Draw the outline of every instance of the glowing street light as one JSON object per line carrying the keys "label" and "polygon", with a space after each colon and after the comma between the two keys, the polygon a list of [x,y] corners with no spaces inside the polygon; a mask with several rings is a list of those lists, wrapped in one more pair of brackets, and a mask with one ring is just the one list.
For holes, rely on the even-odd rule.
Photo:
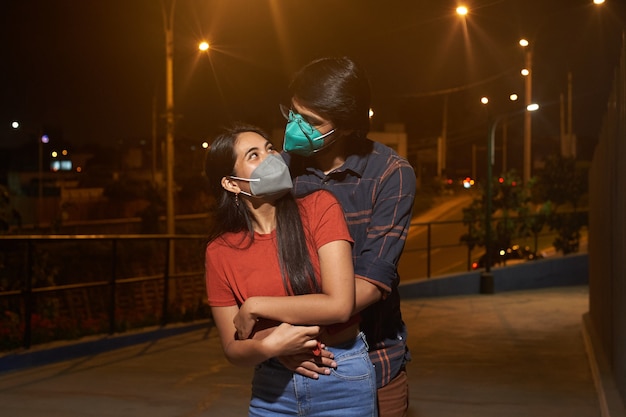
{"label": "glowing street light", "polygon": [[531,112],[535,111],[539,109],[539,105],[535,103],[532,103],[525,107],[528,112]]}
{"label": "glowing street light", "polygon": [[198,49],[203,52],[205,52],[209,50],[210,46],[208,42],[204,41],[203,41],[199,43]]}
{"label": "glowing street light", "polygon": [[456,8],[456,13],[461,16],[465,16],[467,15],[469,11],[467,7],[463,5],[461,5]]}

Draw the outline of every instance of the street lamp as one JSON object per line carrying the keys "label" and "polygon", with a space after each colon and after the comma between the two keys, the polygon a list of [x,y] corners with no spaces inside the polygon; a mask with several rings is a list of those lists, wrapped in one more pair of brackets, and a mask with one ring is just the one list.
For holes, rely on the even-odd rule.
{"label": "street lamp", "polygon": [[[480,280],[480,292],[484,294],[494,294],[494,285],[493,274],[491,273],[492,251],[491,223],[492,217],[492,202],[493,194],[492,173],[495,160],[494,146],[496,129],[500,121],[513,114],[519,113],[519,110],[511,113],[507,113],[500,115],[491,122],[488,130],[487,147],[487,178],[485,202],[485,270],[481,273]],[[523,111],[525,115],[539,109],[539,105],[530,103]]]}
{"label": "street lamp", "polygon": [[[175,206],[174,183],[175,150],[174,145],[175,122],[174,107],[173,66],[174,40],[174,15],[176,0],[170,0],[168,11],[165,0],[162,4],[162,10],[165,36],[166,58],[166,162],[166,214],[167,234],[171,235],[175,235]],[[210,47],[208,42],[204,41],[199,43],[198,48],[202,51],[207,51]],[[173,261],[169,263],[173,266]]]}
{"label": "street lamp", "polygon": [[[175,214],[174,191],[174,167],[175,163],[174,148],[174,132],[175,128],[174,107],[173,76],[173,35],[174,13],[176,0],[171,0],[169,4],[169,10],[166,9],[165,0],[162,1],[162,9],[165,37],[166,59],[166,143],[165,151],[166,173],[166,233],[171,236],[175,234]],[[168,247],[167,272],[170,278],[175,272],[175,250],[173,240],[168,240]]]}
{"label": "street lamp", "polygon": [[[168,235],[175,235],[175,205],[174,182],[175,151],[174,144],[175,121],[174,108],[173,64],[174,42],[174,13],[176,4],[176,0],[169,0],[169,10],[166,5],[167,1],[163,0],[161,4],[165,34],[166,62],[166,149],[166,230]],[[175,271],[175,257],[174,242],[170,240],[169,261],[169,271],[170,277]],[[209,48],[209,43],[205,41],[199,44],[199,49],[206,52]]]}
{"label": "street lamp", "polygon": [[[441,135],[437,139],[437,176],[441,178],[446,175],[447,167],[447,163],[448,123],[449,101],[449,93],[446,93],[443,98],[444,100],[443,106]],[[461,4],[456,7],[456,14],[462,18],[462,23],[464,28],[465,38],[467,42],[468,37],[466,17],[469,13],[469,8],[465,5]]]}
{"label": "street lamp", "polygon": [[199,50],[204,52],[209,50],[210,46],[208,42],[204,41],[203,41],[199,43],[198,48]]}
{"label": "street lamp", "polygon": [[167,234],[171,235],[175,234],[175,217],[174,194],[174,130],[175,128],[173,86],[173,35],[174,13],[176,0],[171,0],[169,4],[169,12],[166,8],[165,3],[162,3],[162,8],[164,25],[166,54],[166,214]]}
{"label": "street lamp", "polygon": [[[38,157],[38,166],[37,179],[38,185],[37,212],[37,226],[41,227],[43,215],[43,159],[44,152],[43,145],[49,143],[49,135],[41,133],[41,128],[37,135]],[[21,129],[21,125],[19,121],[12,121],[11,124],[12,129],[17,130]]]}
{"label": "street lamp", "polygon": [[[503,117],[502,136],[502,171],[506,173],[507,167],[507,144],[508,116],[504,115]],[[489,105],[490,101],[489,97],[484,96],[479,100],[485,108],[487,117],[487,123],[491,122],[491,118],[489,110]],[[476,167],[475,154],[473,151],[472,162],[472,176],[476,177]],[[508,98],[510,102],[514,102],[518,100],[518,95],[515,93],[511,93]],[[494,151],[495,153],[495,146]]]}
{"label": "street lamp", "polygon": [[[528,110],[524,115],[523,144],[523,182],[525,185],[529,183],[531,175],[531,147],[532,125],[531,114]],[[518,42],[525,50],[525,66],[521,73],[525,78],[525,84],[524,103],[526,107],[532,104],[532,50],[527,39],[522,39]]]}
{"label": "street lamp", "polygon": [[49,138],[47,134],[42,134],[37,137],[38,145],[38,197],[37,212],[38,226],[41,227],[43,215],[43,155],[43,144],[49,143]]}

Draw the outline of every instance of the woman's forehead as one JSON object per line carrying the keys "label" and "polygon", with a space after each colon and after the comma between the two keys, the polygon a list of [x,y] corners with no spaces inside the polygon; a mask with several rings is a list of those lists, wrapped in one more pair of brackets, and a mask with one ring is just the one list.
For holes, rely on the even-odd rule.
{"label": "woman's forehead", "polygon": [[243,132],[238,135],[234,146],[237,153],[243,152],[247,152],[251,148],[260,148],[264,149],[269,142],[266,138],[255,132]]}

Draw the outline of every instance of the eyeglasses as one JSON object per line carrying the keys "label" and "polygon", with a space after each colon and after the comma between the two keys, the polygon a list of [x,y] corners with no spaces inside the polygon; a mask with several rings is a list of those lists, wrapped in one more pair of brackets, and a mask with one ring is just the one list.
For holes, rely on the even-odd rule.
{"label": "eyeglasses", "polygon": [[292,108],[282,104],[279,105],[282,116],[288,121],[297,121],[300,125],[302,120],[312,127],[316,129],[332,123],[333,122],[317,119],[319,118],[312,118],[311,116],[303,115],[299,113]]}
{"label": "eyeglasses", "polygon": [[289,121],[293,119],[293,115],[295,112],[289,107],[283,104],[279,104],[280,111],[282,115],[285,119]]}

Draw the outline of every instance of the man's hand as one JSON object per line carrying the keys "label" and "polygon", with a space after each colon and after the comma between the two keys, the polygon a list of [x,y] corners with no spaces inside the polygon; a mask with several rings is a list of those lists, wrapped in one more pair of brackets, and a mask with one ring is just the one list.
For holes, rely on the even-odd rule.
{"label": "man's hand", "polygon": [[287,323],[283,323],[272,329],[270,333],[266,335],[259,335],[263,337],[262,342],[267,348],[272,357],[277,357],[283,355],[302,355],[313,356],[313,350],[318,347],[317,337],[320,332],[320,326],[293,326]]}
{"label": "man's hand", "polygon": [[333,359],[333,355],[329,350],[322,349],[320,355],[316,356],[312,353],[283,356],[278,357],[279,361],[287,368],[301,375],[314,379],[318,379],[320,375],[330,375],[330,368],[336,368],[337,364]]}
{"label": "man's hand", "polygon": [[240,340],[247,339],[251,335],[255,325],[257,321],[257,317],[253,315],[248,307],[251,305],[252,301],[249,299],[241,305],[240,309],[234,318],[233,322],[237,331],[237,335]]}

